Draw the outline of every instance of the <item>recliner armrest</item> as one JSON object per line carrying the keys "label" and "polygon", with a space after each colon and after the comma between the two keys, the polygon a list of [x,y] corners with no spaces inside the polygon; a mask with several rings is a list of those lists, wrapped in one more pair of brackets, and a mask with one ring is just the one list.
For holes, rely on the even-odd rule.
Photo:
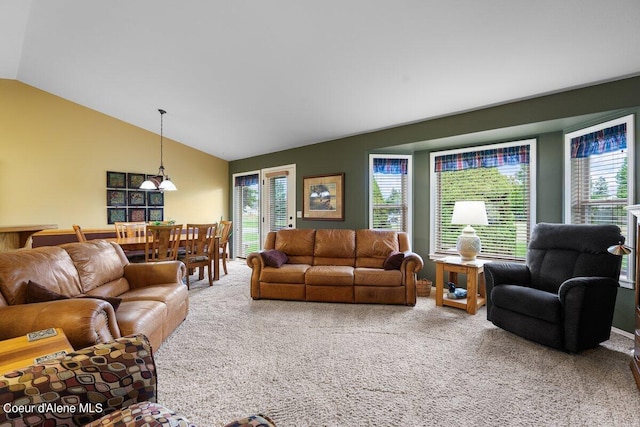
{"label": "recliner armrest", "polygon": [[601,342],[609,338],[617,293],[618,281],[605,277],[574,277],[563,282],[558,291],[558,296],[563,306],[565,320],[564,325],[564,342],[565,349],[571,352],[577,352],[582,349],[595,347]]}
{"label": "recliner armrest", "polygon": [[514,285],[529,286],[531,282],[531,276],[530,271],[527,265],[510,262],[493,262],[484,264],[484,273],[486,292],[486,297],[487,319],[492,321],[491,316],[492,303],[491,294],[493,287],[507,284]]}

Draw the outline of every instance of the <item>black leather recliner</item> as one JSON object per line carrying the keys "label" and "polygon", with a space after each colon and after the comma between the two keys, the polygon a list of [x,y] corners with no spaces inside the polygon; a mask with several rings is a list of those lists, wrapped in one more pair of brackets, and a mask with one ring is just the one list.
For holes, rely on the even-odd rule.
{"label": "black leather recliner", "polygon": [[535,342],[551,347],[574,353],[596,346],[609,339],[612,322],[622,258],[607,252],[608,247],[625,241],[616,225],[576,225],[540,223],[535,226],[528,247],[526,265],[506,262],[487,263],[484,267],[487,297],[487,319],[499,327]]}

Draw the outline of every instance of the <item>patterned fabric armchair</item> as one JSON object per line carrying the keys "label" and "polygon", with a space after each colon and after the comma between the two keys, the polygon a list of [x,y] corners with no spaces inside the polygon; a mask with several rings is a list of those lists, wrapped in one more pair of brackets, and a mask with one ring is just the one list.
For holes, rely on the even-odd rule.
{"label": "patterned fabric armchair", "polygon": [[[156,402],[157,381],[155,364],[148,339],[143,334],[118,339],[109,343],[100,344],[77,351],[55,360],[6,373],[0,376],[0,426],[26,426],[30,425],[51,426],[105,426],[109,425],[130,426],[193,426],[186,418]],[[243,419],[234,421],[224,427],[276,426],[267,417],[254,415]]]}

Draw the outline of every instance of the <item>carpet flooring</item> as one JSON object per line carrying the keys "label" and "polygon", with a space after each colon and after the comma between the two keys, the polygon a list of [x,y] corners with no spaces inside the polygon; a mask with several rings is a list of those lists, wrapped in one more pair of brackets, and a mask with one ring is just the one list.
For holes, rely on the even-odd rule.
{"label": "carpet flooring", "polygon": [[185,415],[191,421],[201,426],[220,426],[237,417],[259,412],[271,417],[278,427],[409,426],[640,426],[640,396],[629,367],[633,346],[632,339],[617,334],[597,348],[573,356],[529,342],[496,327],[486,320],[485,307],[475,317],[455,308],[436,307],[433,295],[419,298],[416,306],[361,305],[252,300],[249,294],[250,270],[241,259],[230,263],[229,272],[210,288],[206,281],[191,282],[189,317],[155,353],[158,375],[159,402]]}

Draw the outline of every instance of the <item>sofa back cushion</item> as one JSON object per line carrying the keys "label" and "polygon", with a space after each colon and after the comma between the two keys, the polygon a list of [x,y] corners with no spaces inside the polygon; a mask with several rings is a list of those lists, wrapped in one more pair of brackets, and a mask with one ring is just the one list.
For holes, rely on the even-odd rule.
{"label": "sofa back cushion", "polygon": [[314,265],[355,266],[356,244],[356,234],[354,230],[340,229],[318,229],[315,235],[314,260]]}
{"label": "sofa back cushion", "polygon": [[8,305],[26,304],[26,289],[29,281],[35,282],[58,294],[69,297],[73,297],[82,293],[79,276],[73,261],[67,252],[59,247],[43,247],[39,248],[0,253],[0,292]]}
{"label": "sofa back cushion", "polygon": [[105,240],[93,240],[81,243],[77,242],[61,245],[62,248],[68,253],[74,264],[78,272],[83,293],[86,293],[98,287],[121,278],[124,274],[124,267],[127,263],[126,257],[119,245]]}
{"label": "sofa back cushion", "polygon": [[283,229],[276,233],[275,245],[274,249],[278,250],[286,254],[289,260],[288,263],[293,264],[307,264],[312,265],[313,261],[315,237],[315,229]]}
{"label": "sofa back cushion", "polygon": [[384,262],[390,253],[400,250],[398,237],[398,233],[394,231],[375,230],[367,229],[356,230],[356,267],[383,268]]}

